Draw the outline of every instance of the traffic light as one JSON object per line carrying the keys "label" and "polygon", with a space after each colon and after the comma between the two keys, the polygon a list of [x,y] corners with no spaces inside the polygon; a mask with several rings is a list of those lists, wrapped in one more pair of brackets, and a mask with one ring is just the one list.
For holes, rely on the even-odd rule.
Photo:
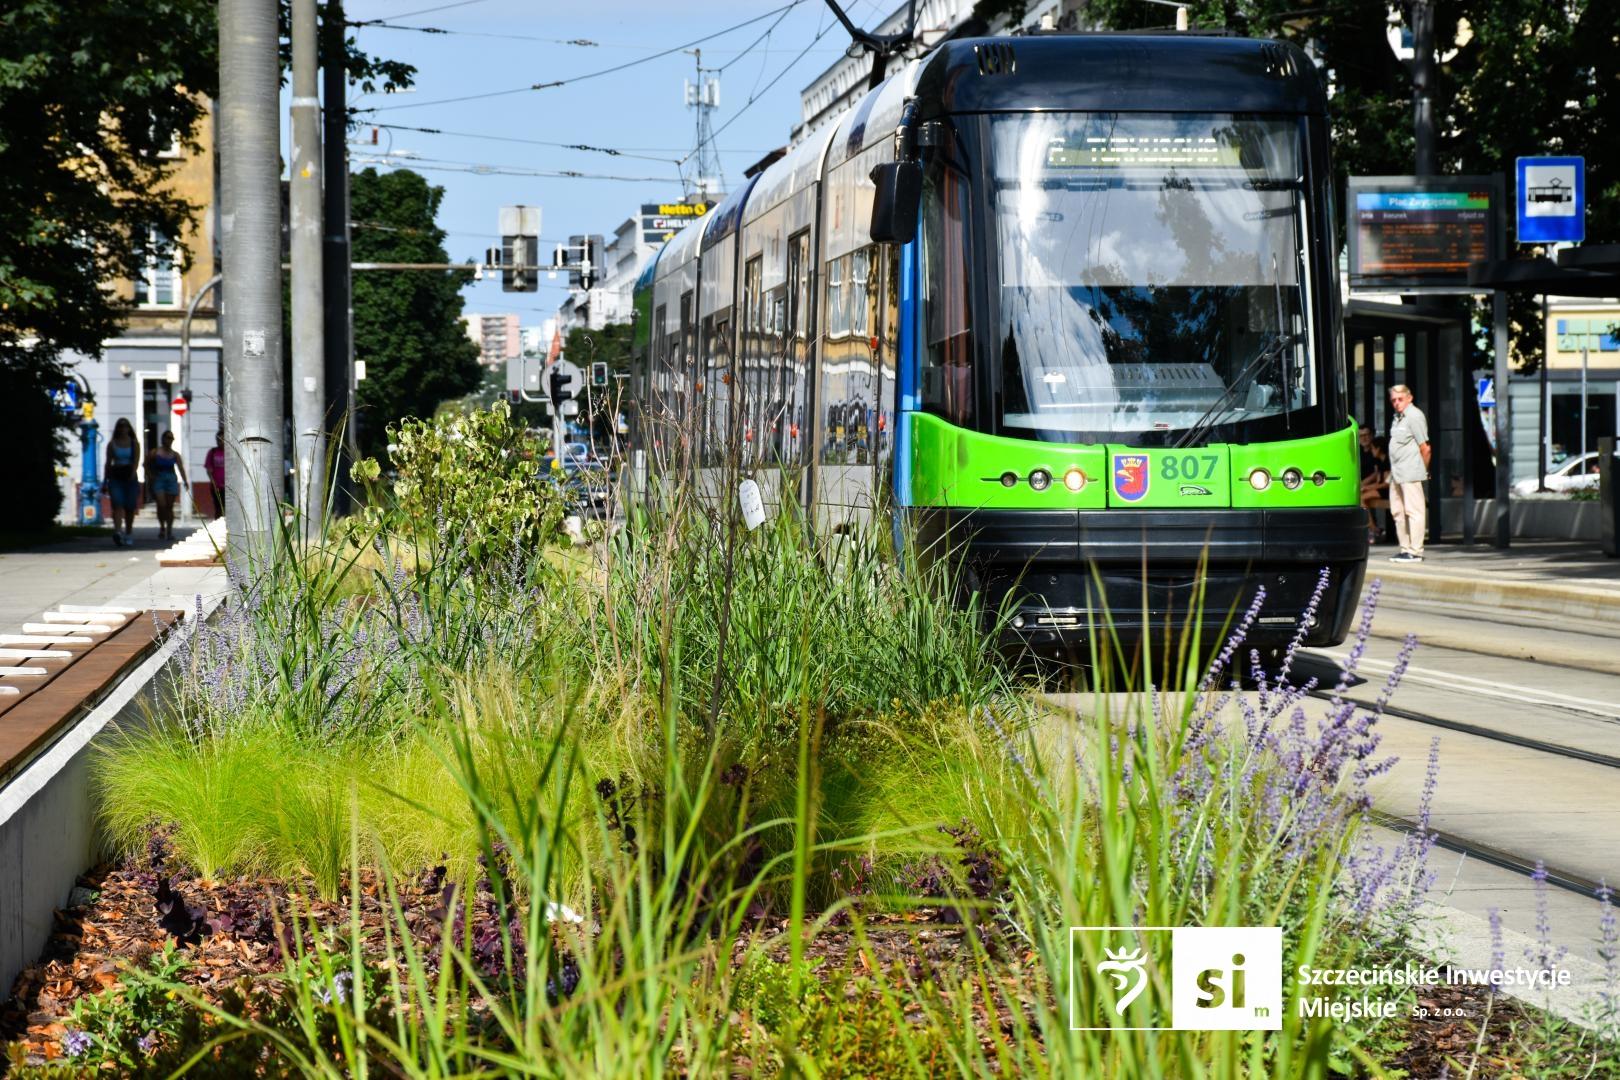
{"label": "traffic light", "polygon": [[562,252],[563,262],[570,269],[569,278],[571,286],[586,288],[590,287],[585,283],[583,276],[584,272],[583,267],[588,239],[583,235],[571,235],[565,248]]}
{"label": "traffic light", "polygon": [[560,410],[563,402],[572,398],[574,393],[572,375],[557,368],[553,368],[550,377],[550,397],[554,407]]}
{"label": "traffic light", "polygon": [[538,261],[538,236],[503,236],[500,260],[503,292],[536,292],[539,286]]}
{"label": "traffic light", "polygon": [[598,388],[608,386],[608,366],[606,362],[596,361],[591,364],[591,385]]}
{"label": "traffic light", "polygon": [[538,263],[539,249],[540,213],[539,207],[520,206],[502,207],[499,214],[501,241],[498,263],[501,267],[503,291],[536,292],[539,285]]}
{"label": "traffic light", "polygon": [[604,240],[602,235],[583,235],[577,234],[569,237],[567,245],[559,245],[554,260],[554,266],[568,268],[570,285],[588,290],[592,288],[602,279],[604,268]]}
{"label": "traffic light", "polygon": [[604,247],[603,236],[599,234],[586,237],[585,254],[586,266],[582,274],[582,284],[588,291],[604,276]]}

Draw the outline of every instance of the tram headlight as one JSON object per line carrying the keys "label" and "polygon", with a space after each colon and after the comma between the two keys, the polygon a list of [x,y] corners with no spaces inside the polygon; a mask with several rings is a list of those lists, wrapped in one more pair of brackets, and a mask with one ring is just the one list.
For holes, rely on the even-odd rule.
{"label": "tram headlight", "polygon": [[1007,471],[1000,475],[1000,482],[1004,487],[1009,488],[1015,487],[1019,481],[1019,477],[1015,472]]}
{"label": "tram headlight", "polygon": [[1051,473],[1043,469],[1034,469],[1029,476],[1029,485],[1036,491],[1044,491],[1050,486],[1052,479]]}
{"label": "tram headlight", "polygon": [[1272,481],[1270,472],[1263,468],[1255,468],[1248,474],[1248,481],[1254,490],[1261,491],[1268,489]]}
{"label": "tram headlight", "polygon": [[1078,467],[1071,467],[1065,473],[1063,479],[1065,487],[1071,492],[1078,493],[1085,487],[1086,478],[1082,470]]}
{"label": "tram headlight", "polygon": [[1284,487],[1291,491],[1296,490],[1303,484],[1303,474],[1299,469],[1290,467],[1281,473],[1281,479]]}

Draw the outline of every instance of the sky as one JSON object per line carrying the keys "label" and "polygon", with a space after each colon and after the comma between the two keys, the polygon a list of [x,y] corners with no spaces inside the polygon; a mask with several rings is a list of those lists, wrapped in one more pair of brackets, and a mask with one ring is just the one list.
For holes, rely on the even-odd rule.
{"label": "sky", "polygon": [[[786,141],[800,114],[799,91],[841,55],[849,41],[822,0],[714,0],[691,7],[650,0],[347,0],[346,17],[449,31],[443,35],[375,26],[352,31],[367,53],[411,63],[418,68],[416,89],[400,95],[350,95],[361,125],[351,134],[351,161],[357,171],[373,156],[399,161],[446,189],[439,220],[452,261],[479,258],[496,240],[498,208],[508,204],[538,205],[542,212],[542,261],[571,234],[607,235],[644,202],[676,200],[683,193],[676,161],[688,157],[695,142],[695,114],[683,104],[683,79],[695,78],[695,58],[679,51],[651,60],[655,54],[752,20],[758,20],[700,44],[704,68],[720,68],[721,106],[711,116],[727,186],[740,182],[743,169]],[[566,279],[560,275],[531,294],[502,293],[497,280],[471,284],[465,292],[468,313],[517,312],[523,325],[537,325],[566,298]],[[628,70],[552,88],[446,101],[584,75],[637,60]],[[480,165],[541,172],[576,171],[631,179],[618,181],[471,172]],[[861,26],[874,26],[892,5],[879,0],[845,0],[852,18]],[[535,143],[581,144],[625,151],[619,156]],[[375,124],[436,128],[444,135],[382,127]]]}

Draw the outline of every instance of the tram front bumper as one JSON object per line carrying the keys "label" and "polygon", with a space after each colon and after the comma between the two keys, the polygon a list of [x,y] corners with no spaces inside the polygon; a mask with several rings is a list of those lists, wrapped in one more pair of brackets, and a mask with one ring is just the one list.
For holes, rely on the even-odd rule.
{"label": "tram front bumper", "polygon": [[1114,510],[1089,511],[912,509],[918,548],[924,562],[946,558],[962,592],[977,592],[988,610],[1006,615],[1009,629],[1026,644],[1073,648],[1110,631],[1125,641],[1198,627],[1205,648],[1247,609],[1262,586],[1267,594],[1246,643],[1259,648],[1275,647],[1293,639],[1324,571],[1329,581],[1306,629],[1305,644],[1335,645],[1347,636],[1364,575],[1367,553],[1365,514],[1358,506],[1302,509]]}

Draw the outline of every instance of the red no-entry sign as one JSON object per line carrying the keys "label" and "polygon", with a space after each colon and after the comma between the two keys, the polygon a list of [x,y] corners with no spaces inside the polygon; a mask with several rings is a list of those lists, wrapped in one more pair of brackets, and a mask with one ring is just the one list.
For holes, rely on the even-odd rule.
{"label": "red no-entry sign", "polygon": [[177,396],[173,399],[171,407],[172,413],[177,416],[181,416],[185,415],[188,409],[188,403],[184,397]]}

